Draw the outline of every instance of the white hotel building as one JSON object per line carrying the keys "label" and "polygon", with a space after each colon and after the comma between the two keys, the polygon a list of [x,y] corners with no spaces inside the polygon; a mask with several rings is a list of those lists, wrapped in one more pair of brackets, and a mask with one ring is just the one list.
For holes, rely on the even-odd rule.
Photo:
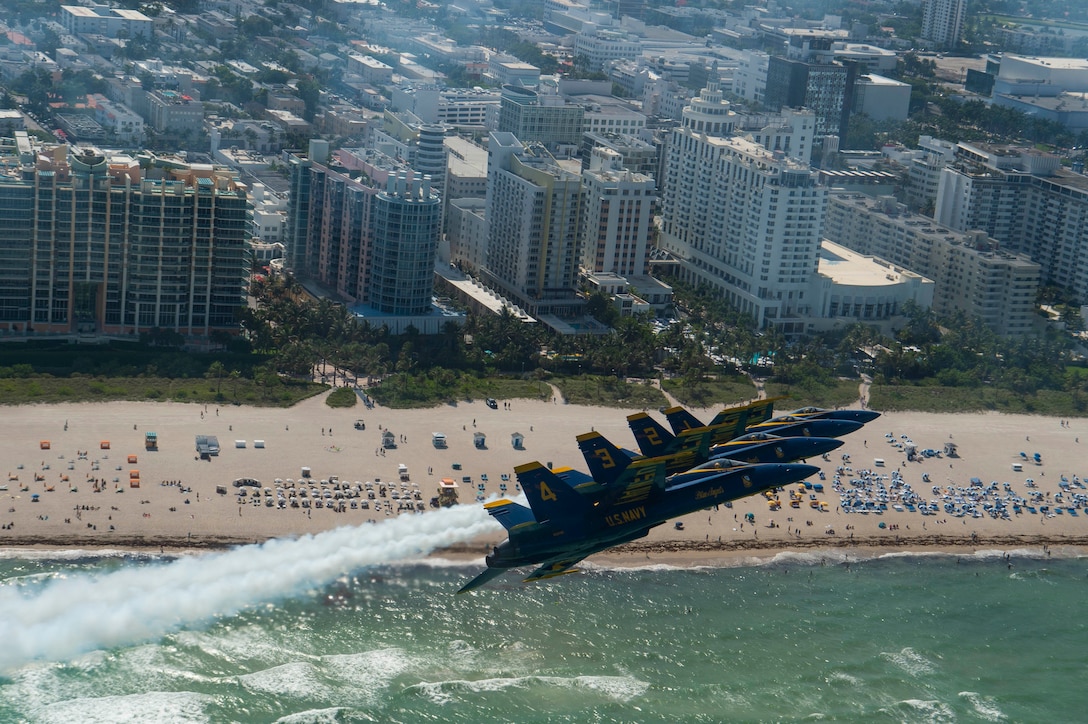
{"label": "white hotel building", "polygon": [[593,150],[589,168],[582,173],[584,196],[584,206],[582,240],[582,268],[590,272],[607,272],[626,277],[642,276],[647,273],[648,244],[654,210],[656,183],[651,176],[624,170],[620,153],[610,149],[597,147]]}
{"label": "white hotel building", "polygon": [[663,187],[663,220],[659,245],[679,259],[682,279],[716,286],[730,303],[752,316],[760,327],[776,326],[786,333],[803,333],[812,310],[810,282],[817,269],[821,227],[827,204],[827,193],[808,166],[743,138],[731,137],[737,117],[723,100],[718,81],[714,78],[684,112],[682,126],[674,130],[668,144]]}

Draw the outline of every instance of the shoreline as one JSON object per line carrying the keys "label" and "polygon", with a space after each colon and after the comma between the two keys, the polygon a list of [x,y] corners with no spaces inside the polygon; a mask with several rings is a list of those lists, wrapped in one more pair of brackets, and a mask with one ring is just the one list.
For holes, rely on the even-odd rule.
{"label": "shoreline", "polygon": [[[0,468],[9,472],[0,485],[0,550],[127,550],[136,553],[213,552],[278,538],[291,538],[407,514],[406,503],[428,510],[440,478],[456,479],[462,503],[472,504],[476,495],[517,495],[513,468],[532,460],[585,470],[574,436],[595,429],[619,446],[634,447],[625,415],[639,411],[563,404],[562,400],[509,400],[491,410],[480,399],[423,410],[328,408],[324,393],[283,410],[169,402],[38,404],[9,408],[9,435],[0,436]],[[646,539],[591,556],[587,564],[621,561],[644,566],[647,554],[656,561],[700,566],[709,560],[828,550],[896,552],[1051,546],[1088,549],[1088,474],[1079,438],[1088,446],[1088,419],[1059,420],[1040,416],[993,413],[928,414],[892,412],[843,439],[845,445],[824,461],[813,459],[823,477],[802,493],[797,509],[783,492],[782,507],[774,510],[760,494],[714,510],[701,510],[651,530]],[[376,495],[367,507],[317,508],[315,493],[334,493],[331,479],[390,488],[388,497]],[[1014,496],[1038,507],[996,517],[980,503],[974,515],[945,507],[978,492],[989,501]],[[497,523],[493,534],[435,553],[432,557],[479,558],[506,535]],[[309,488],[314,507],[275,506],[276,488],[293,480]],[[954,440],[959,455],[904,460],[903,440],[938,450]],[[887,496],[886,510],[847,513],[845,495]],[[196,435],[218,435],[221,454],[203,461],[193,453]],[[240,499],[230,481],[244,477],[257,478],[266,490]],[[909,496],[940,503],[927,517],[911,510]],[[144,431],[158,432],[158,451],[144,450]],[[691,410],[701,420],[709,420],[721,407]],[[445,433],[448,447],[433,448],[432,432]],[[383,450],[381,435],[392,432],[397,446]],[[406,482],[398,477],[400,463],[410,468]],[[787,400],[775,410],[779,415],[792,409]],[[524,439],[517,449],[510,443],[515,434]]]}
{"label": "shoreline", "polygon": [[[1050,548],[1061,551],[1061,557],[1088,557],[1088,536],[1019,534],[1007,534],[975,538],[946,535],[910,537],[893,543],[872,537],[827,540],[813,539],[796,541],[789,546],[775,540],[741,540],[718,543],[680,540],[661,543],[629,543],[592,556],[591,562],[601,566],[627,568],[655,564],[680,568],[715,567],[715,563],[734,562],[741,557],[769,560],[787,554],[822,552],[852,553],[865,552],[859,559],[869,559],[891,554],[976,554],[987,551],[1023,551],[1035,548],[1045,555]],[[108,545],[88,544],[87,540],[72,536],[68,538],[44,539],[28,538],[19,542],[8,542],[0,548],[0,556],[18,557],[25,552],[40,554],[75,552],[85,556],[105,555],[117,556],[210,554],[293,536],[272,537],[261,540],[244,540],[227,536],[208,538],[197,541],[168,537],[150,539],[111,538]],[[472,541],[435,550],[422,558],[468,564],[480,561],[491,549],[491,543]]]}

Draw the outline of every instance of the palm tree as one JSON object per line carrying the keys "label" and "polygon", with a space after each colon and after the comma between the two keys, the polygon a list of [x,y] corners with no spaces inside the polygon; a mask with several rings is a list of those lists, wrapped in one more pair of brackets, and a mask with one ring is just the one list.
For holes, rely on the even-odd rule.
{"label": "palm tree", "polygon": [[216,360],[210,365],[208,370],[205,375],[208,379],[215,378],[217,381],[216,395],[219,396],[221,387],[221,380],[226,371],[222,362]]}

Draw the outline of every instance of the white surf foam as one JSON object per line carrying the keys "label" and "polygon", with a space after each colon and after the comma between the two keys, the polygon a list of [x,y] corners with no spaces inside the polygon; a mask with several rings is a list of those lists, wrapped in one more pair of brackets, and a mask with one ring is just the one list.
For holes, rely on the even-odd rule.
{"label": "white surf foam", "polygon": [[1009,718],[999,709],[996,700],[992,697],[984,696],[976,692],[967,691],[959,692],[959,696],[966,700],[972,707],[975,713],[983,720],[992,722],[1005,721]]}
{"label": "white surf foam", "polygon": [[29,549],[17,547],[0,548],[0,559],[56,560],[67,560],[121,558],[143,558],[150,559],[159,558],[159,554],[139,553],[118,549]]}
{"label": "white surf foam", "polygon": [[408,688],[418,692],[437,704],[449,704],[468,694],[500,692],[513,688],[528,688],[546,686],[559,688],[592,690],[607,698],[620,702],[627,702],[645,693],[651,684],[631,676],[590,676],[562,677],[533,675],[531,676],[494,678],[472,680],[453,680],[438,682],[423,682]]}
{"label": "white surf foam", "polygon": [[924,677],[936,673],[937,665],[932,661],[910,647],[906,647],[898,652],[881,652],[881,656],[910,675],[916,677]]}
{"label": "white surf foam", "polygon": [[343,701],[345,691],[351,691],[352,703],[368,706],[375,705],[388,690],[392,682],[396,677],[417,664],[415,659],[399,648],[390,648],[358,653],[330,655],[322,657],[322,673],[328,679],[336,681],[340,684],[337,688]]}
{"label": "white surf foam", "polygon": [[213,697],[192,692],[176,691],[157,691],[123,696],[112,696],[97,698],[78,698],[47,705],[35,713],[34,720],[46,724],[70,724],[75,721],[84,724],[142,724],[153,721],[183,724],[190,722],[203,724],[209,720],[205,710],[206,706],[214,701]]}
{"label": "white surf foam", "polygon": [[[919,721],[942,723],[946,722],[951,723],[957,720],[955,713],[949,705],[941,701],[933,700],[908,699],[897,703],[901,709],[905,708],[913,714],[912,719]],[[901,718],[902,713],[887,712],[895,718]]]}
{"label": "white surf foam", "polygon": [[340,714],[342,710],[339,706],[334,708],[316,709],[293,713],[275,720],[274,724],[336,724],[341,721]]}
{"label": "white surf foam", "polygon": [[861,679],[848,673],[839,671],[833,671],[825,679],[826,683],[836,686],[858,687],[862,684]]}
{"label": "white surf foam", "polygon": [[323,682],[312,664],[308,662],[293,662],[237,676],[237,680],[247,689],[253,692],[275,696],[282,695],[290,697],[296,700],[331,701],[335,694],[335,690]]}
{"label": "white surf foam", "polygon": [[179,559],[166,564],[130,566],[104,574],[77,575],[51,581],[41,587],[0,586],[0,609],[6,613],[0,621],[0,671],[10,671],[33,660],[67,660],[83,652],[158,639],[167,633],[223,615],[230,615],[261,602],[278,600],[337,579],[341,575],[363,567],[416,557],[442,546],[464,541],[494,530],[496,525],[481,506],[468,505],[388,519],[378,524],[348,527],[296,539],[278,539],[217,554]]}

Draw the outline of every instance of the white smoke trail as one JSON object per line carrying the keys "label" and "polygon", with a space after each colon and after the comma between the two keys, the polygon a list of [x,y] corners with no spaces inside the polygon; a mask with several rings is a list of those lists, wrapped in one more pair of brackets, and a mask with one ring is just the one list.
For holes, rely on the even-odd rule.
{"label": "white smoke trail", "polygon": [[332,581],[340,576],[367,566],[411,558],[495,530],[495,524],[481,506],[463,505],[417,515],[405,515],[373,525],[346,527],[296,539],[279,539],[216,554],[187,557],[162,565],[128,567],[98,576],[82,575],[53,581],[30,594],[11,586],[0,588],[0,672],[7,672],[34,660],[62,661],[92,650],[145,642],[218,615],[230,615],[260,602],[279,599]]}

